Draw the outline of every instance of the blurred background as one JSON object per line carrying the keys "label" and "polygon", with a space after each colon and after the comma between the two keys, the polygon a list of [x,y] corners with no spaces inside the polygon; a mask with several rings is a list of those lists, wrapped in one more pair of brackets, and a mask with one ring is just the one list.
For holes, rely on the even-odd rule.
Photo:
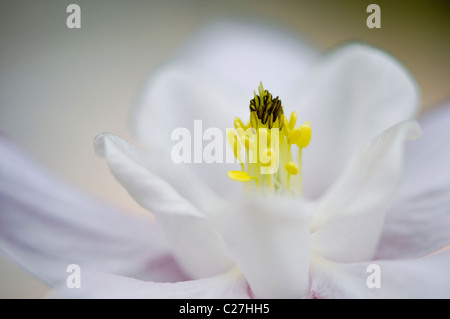
{"label": "blurred background", "polygon": [[[99,132],[109,131],[131,140],[128,124],[129,113],[143,82],[154,68],[174,55],[187,37],[206,24],[228,18],[247,20],[269,21],[305,38],[319,49],[324,50],[346,40],[361,40],[380,47],[397,57],[409,68],[421,88],[423,101],[422,111],[433,108],[449,98],[450,68],[450,1],[444,0],[401,1],[359,0],[258,1],[240,0],[216,1],[160,1],[80,0],[74,1],[50,0],[30,1],[2,1],[0,15],[0,129],[39,162],[59,176],[88,193],[111,202],[126,210],[137,212],[141,210],[111,175],[104,161],[94,154],[92,141]],[[47,295],[49,288],[0,256],[0,298],[37,298]],[[374,2],[381,7],[381,29],[368,29],[366,25],[366,7]],[[81,6],[81,29],[68,29],[66,8],[71,2]]]}

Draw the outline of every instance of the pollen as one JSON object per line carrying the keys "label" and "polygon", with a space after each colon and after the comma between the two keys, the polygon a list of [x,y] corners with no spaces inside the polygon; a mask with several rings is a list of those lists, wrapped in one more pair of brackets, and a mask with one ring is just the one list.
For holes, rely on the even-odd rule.
{"label": "pollen", "polygon": [[302,149],[308,146],[311,140],[311,125],[307,121],[297,127],[298,117],[296,111],[292,112],[289,118],[284,114],[284,108],[280,96],[275,97],[260,84],[249,104],[250,115],[246,125],[238,116],[234,121],[234,130],[230,129],[227,133],[228,141],[233,150],[235,156],[241,165],[242,171],[228,171],[228,177],[234,181],[243,182],[266,194],[280,194],[285,193],[302,195]]}

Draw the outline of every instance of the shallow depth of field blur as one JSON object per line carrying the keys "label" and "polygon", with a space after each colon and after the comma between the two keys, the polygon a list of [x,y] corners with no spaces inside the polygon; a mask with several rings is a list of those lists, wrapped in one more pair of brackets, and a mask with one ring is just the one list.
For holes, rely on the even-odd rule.
{"label": "shallow depth of field blur", "polygon": [[[444,0],[402,1],[351,0],[265,1],[230,0],[226,1],[129,1],[109,0],[33,1],[16,0],[3,3],[0,12],[0,131],[5,133],[43,165],[68,182],[93,195],[112,202],[130,212],[143,212],[111,175],[104,160],[94,154],[92,140],[99,132],[110,131],[131,140],[128,127],[129,113],[140,87],[153,68],[171,57],[184,42],[188,36],[206,24],[222,19],[252,20],[269,23],[287,30],[307,40],[322,51],[343,41],[360,40],[381,47],[400,59],[410,70],[421,88],[423,102],[422,109],[427,110],[449,98],[450,62],[448,55],[450,51],[450,2]],[[35,298],[45,296],[50,289],[0,256],[0,298]],[[81,29],[68,29],[66,25],[66,8],[71,2],[81,6]],[[381,7],[381,29],[368,29],[366,25],[366,7],[374,2]]]}

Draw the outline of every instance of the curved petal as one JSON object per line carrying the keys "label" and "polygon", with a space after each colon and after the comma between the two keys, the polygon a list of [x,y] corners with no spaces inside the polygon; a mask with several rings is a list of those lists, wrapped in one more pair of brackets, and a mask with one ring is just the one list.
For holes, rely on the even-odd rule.
{"label": "curved petal", "polygon": [[[202,141],[204,131],[209,128],[221,129],[224,148],[220,147],[222,153],[228,152],[225,129],[233,126],[234,117],[239,116],[246,122],[249,118],[249,100],[253,98],[253,92],[262,80],[273,93],[283,97],[291,86],[304,75],[314,52],[297,38],[275,28],[268,27],[266,23],[252,23],[232,21],[223,21],[209,25],[187,40],[186,44],[175,58],[155,71],[144,85],[132,114],[131,128],[136,138],[160,151],[162,160],[161,170],[175,188],[179,182],[188,183],[192,175],[201,180],[223,198],[235,194],[236,187],[226,176],[227,171],[236,169],[236,164],[205,164],[202,157],[203,147],[208,144],[207,137]],[[191,132],[192,150],[201,149],[191,159],[197,163],[203,161],[203,165],[174,164],[170,157],[171,149],[175,143],[170,137],[173,130],[180,127],[185,128]],[[202,126],[199,135],[194,128],[194,120],[202,120]],[[197,197],[206,198],[201,193]],[[226,156],[219,156],[224,161]]]}
{"label": "curved petal", "polygon": [[[450,278],[447,273],[450,266],[450,249],[426,258],[410,260],[388,261],[380,261],[360,263],[344,264],[335,263],[321,259],[313,258],[311,265],[311,288],[316,298],[421,298],[446,299],[450,298]],[[373,285],[376,281],[375,276],[379,276],[378,287]]]}
{"label": "curved petal", "polygon": [[328,259],[339,262],[355,262],[373,259],[382,230],[385,214],[398,190],[402,176],[403,170],[404,144],[407,139],[417,139],[421,133],[420,127],[416,121],[409,121],[394,126],[384,132],[361,151],[356,154],[338,180],[324,197],[320,200],[311,224],[313,250],[318,254]]}
{"label": "curved petal", "polygon": [[450,243],[450,151],[449,147],[450,125],[450,102],[418,118],[423,130],[423,137],[406,149],[405,178],[402,184],[399,199],[387,214],[383,233],[377,255],[380,259],[416,258],[424,256]]}
{"label": "curved petal", "polygon": [[178,59],[193,65],[228,83],[244,95],[252,99],[252,93],[257,87],[260,81],[274,94],[280,96],[282,100],[290,91],[295,83],[305,76],[307,71],[316,55],[314,48],[297,34],[292,33],[276,25],[258,21],[248,22],[232,20],[216,22],[205,27],[186,41],[186,45],[179,52]]}
{"label": "curved petal", "polygon": [[0,220],[0,250],[14,261],[51,286],[65,282],[67,276],[66,269],[69,264],[85,265],[106,271],[150,280],[175,281],[185,278],[169,253],[168,246],[159,230],[150,219],[145,219],[134,215],[122,213],[113,207],[76,190],[56,178],[35,163],[4,137],[0,135]]}
{"label": "curved petal", "polygon": [[233,269],[223,274],[212,277],[196,280],[173,283],[163,283],[147,282],[134,279],[96,271],[81,269],[80,288],[69,289],[63,285],[53,297],[58,298],[89,298],[102,299],[106,298],[119,299],[129,298],[138,299],[144,298],[165,299],[201,299],[250,298],[248,291],[248,286],[243,276],[237,269]]}
{"label": "curved petal", "polygon": [[215,275],[229,269],[233,265],[224,247],[222,238],[211,226],[205,215],[173,189],[170,184],[152,174],[148,166],[146,154],[116,135],[104,133],[95,138],[95,148],[98,154],[105,157],[112,172],[117,179],[128,191],[133,198],[143,207],[154,213],[157,221],[164,229],[167,237],[171,244],[174,255],[187,274],[195,278]]}
{"label": "curved petal", "polygon": [[[353,153],[391,126],[405,120],[413,119],[418,111],[419,101],[419,92],[413,78],[400,63],[383,51],[361,44],[351,44],[339,48],[324,56],[311,71],[311,76],[305,84],[299,87],[298,93],[299,101],[297,110],[300,121],[308,120],[311,124],[313,134],[311,142],[304,154],[304,183],[305,193],[308,197],[315,198],[324,192],[338,176],[345,164]],[[333,161],[323,161],[331,155]]]}
{"label": "curved petal", "polygon": [[247,197],[234,200],[230,205],[224,207],[215,220],[217,226],[224,238],[226,245],[237,265],[245,276],[256,298],[299,298],[304,297],[309,286],[309,264],[311,252],[310,236],[308,226],[311,214],[307,203],[289,198],[275,198]]}
{"label": "curved petal", "polygon": [[[181,64],[173,64],[161,68],[153,74],[146,85],[134,111],[132,128],[135,136],[141,141],[150,146],[158,154],[160,171],[179,192],[183,185],[195,181],[196,185],[201,185],[205,190],[209,188],[222,196],[230,194],[236,189],[230,180],[226,177],[227,172],[236,168],[236,164],[226,164],[226,149],[228,145],[226,141],[226,128],[233,128],[234,118],[240,113],[247,115],[251,90],[248,96],[239,97],[235,91],[229,89],[223,84],[203,74],[197,69]],[[172,157],[172,149],[181,142],[186,143],[190,153],[188,163],[175,163]],[[205,146],[216,141],[220,143],[216,152],[220,152],[213,163],[206,163],[203,154]],[[209,142],[206,133],[207,128],[215,130],[214,141]],[[196,197],[201,200],[208,199],[209,190],[205,192],[197,192]],[[189,136],[177,137],[175,129],[182,129],[189,132]]]}

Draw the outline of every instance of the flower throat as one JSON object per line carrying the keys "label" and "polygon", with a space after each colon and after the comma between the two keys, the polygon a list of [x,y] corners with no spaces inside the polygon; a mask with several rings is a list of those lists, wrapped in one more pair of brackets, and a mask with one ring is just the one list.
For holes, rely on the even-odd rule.
{"label": "flower throat", "polygon": [[[302,149],[308,146],[311,139],[311,128],[309,122],[305,122],[296,128],[297,118],[296,112],[292,112],[289,119],[284,115],[282,103],[278,96],[274,99],[272,95],[260,82],[258,93],[254,92],[254,97],[250,102],[250,117],[246,126],[240,118],[236,117],[234,121],[235,130],[229,129],[227,133],[227,138],[233,150],[235,156],[241,165],[241,171],[228,171],[228,177],[233,180],[244,183],[247,190],[256,190],[268,194],[276,194],[289,193],[302,196],[302,172],[301,167]],[[293,152],[297,160],[294,160]]]}

